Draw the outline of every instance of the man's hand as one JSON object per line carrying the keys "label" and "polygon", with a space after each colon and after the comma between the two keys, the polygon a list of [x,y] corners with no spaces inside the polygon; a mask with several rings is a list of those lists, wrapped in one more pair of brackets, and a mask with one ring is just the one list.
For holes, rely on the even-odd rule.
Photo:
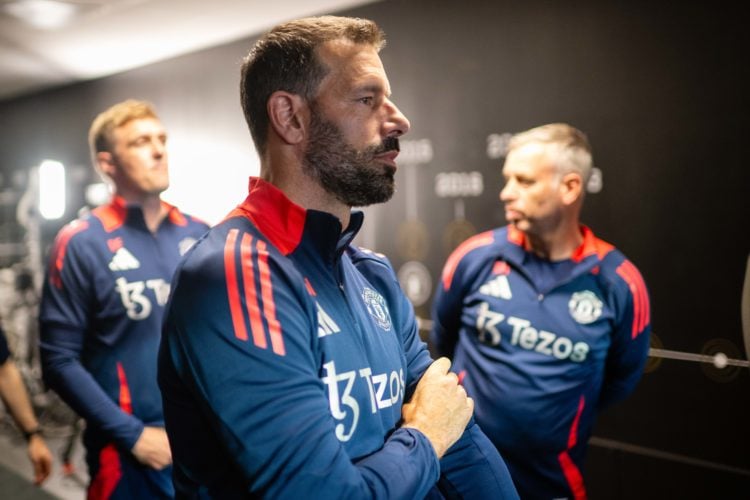
{"label": "man's hand", "polygon": [[47,479],[52,469],[52,456],[45,442],[39,434],[35,434],[30,437],[27,452],[34,469],[34,483],[39,486]]}
{"label": "man's hand", "polygon": [[161,470],[172,463],[172,459],[171,452],[166,432],[162,427],[144,427],[144,429],[131,451],[136,458],[142,463],[147,466],[157,470]]}
{"label": "man's hand", "polygon": [[403,427],[410,427],[419,430],[429,439],[439,458],[457,441],[462,434],[473,413],[474,403],[472,399],[467,397],[465,390],[458,383],[458,377],[453,373],[448,371],[452,362],[446,358],[438,358],[425,372],[418,384],[411,400],[402,406]]}

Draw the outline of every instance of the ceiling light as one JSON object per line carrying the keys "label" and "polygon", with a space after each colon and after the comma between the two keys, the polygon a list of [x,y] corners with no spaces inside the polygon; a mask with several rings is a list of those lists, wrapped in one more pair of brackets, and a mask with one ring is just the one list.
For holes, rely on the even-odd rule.
{"label": "ceiling light", "polygon": [[65,2],[50,0],[20,0],[13,2],[3,4],[3,10],[8,14],[13,16],[38,29],[54,29],[63,27],[70,22],[77,9],[75,5]]}

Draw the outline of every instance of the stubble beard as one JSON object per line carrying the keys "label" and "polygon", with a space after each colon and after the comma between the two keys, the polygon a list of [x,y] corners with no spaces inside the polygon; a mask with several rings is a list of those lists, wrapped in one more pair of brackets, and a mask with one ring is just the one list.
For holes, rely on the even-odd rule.
{"label": "stubble beard", "polygon": [[320,116],[320,112],[312,112],[311,133],[309,144],[303,162],[304,172],[319,182],[323,188],[341,202],[350,207],[362,207],[387,201],[393,196],[395,189],[395,168],[377,161],[375,156],[399,147],[397,138],[388,138],[381,144],[358,150],[349,145],[336,125]]}

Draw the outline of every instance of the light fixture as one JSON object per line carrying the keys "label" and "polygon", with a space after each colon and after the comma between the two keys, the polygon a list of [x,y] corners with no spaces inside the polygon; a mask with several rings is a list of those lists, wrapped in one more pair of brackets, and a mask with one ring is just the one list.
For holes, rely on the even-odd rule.
{"label": "light fixture", "polygon": [[61,162],[50,160],[45,160],[40,165],[38,169],[39,203],[39,212],[43,218],[49,220],[58,219],[64,215],[66,206],[65,168]]}
{"label": "light fixture", "polygon": [[39,29],[55,29],[60,28],[68,24],[76,12],[77,6],[68,2],[49,0],[18,0],[5,3],[2,7],[5,12],[23,21],[29,25]]}
{"label": "light fixture", "polygon": [[111,200],[112,192],[110,185],[103,182],[86,185],[84,196],[87,204],[96,207],[106,204]]}

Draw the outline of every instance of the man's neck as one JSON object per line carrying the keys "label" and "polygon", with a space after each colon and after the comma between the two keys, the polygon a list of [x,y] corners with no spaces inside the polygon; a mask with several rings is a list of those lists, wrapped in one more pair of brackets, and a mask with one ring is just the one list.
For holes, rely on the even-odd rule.
{"label": "man's neck", "polygon": [[306,209],[311,209],[329,213],[338,218],[344,228],[348,227],[350,221],[351,209],[325,190],[318,182],[306,175],[298,172],[292,175],[284,175],[284,169],[262,169],[261,178],[278,188],[294,203]]}
{"label": "man's neck", "polygon": [[577,220],[575,224],[568,224],[560,225],[554,230],[541,235],[526,233],[527,243],[527,250],[542,258],[552,261],[559,261],[571,258],[574,252],[583,242],[583,237]]}
{"label": "man's neck", "polygon": [[126,194],[118,193],[127,203],[140,206],[141,208],[146,225],[150,232],[155,233],[163,220],[166,216],[168,211],[162,202],[159,195],[134,196],[130,196]]}

